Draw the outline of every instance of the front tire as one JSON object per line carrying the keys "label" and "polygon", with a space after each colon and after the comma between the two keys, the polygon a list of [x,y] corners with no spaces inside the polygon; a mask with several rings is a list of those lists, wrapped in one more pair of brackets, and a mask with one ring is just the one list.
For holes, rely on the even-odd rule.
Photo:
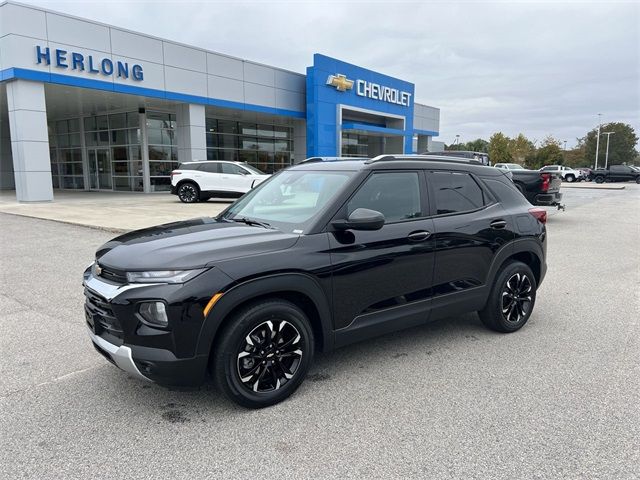
{"label": "front tire", "polygon": [[604,177],[600,176],[596,176],[598,177],[595,177],[595,182],[599,184],[604,183],[605,180]]}
{"label": "front tire", "polygon": [[195,203],[199,201],[200,197],[200,189],[195,183],[191,182],[184,182],[178,187],[177,192],[178,197],[182,203]]}
{"label": "front tire", "polygon": [[572,175],[567,175],[565,179],[566,179],[567,182],[571,183],[575,181],[575,177]]}
{"label": "front tire", "polygon": [[251,304],[236,313],[221,335],[214,348],[212,371],[217,386],[235,403],[248,408],[262,408],[281,402],[295,392],[304,379],[311,364],[314,353],[314,338],[312,329],[304,312],[295,305],[284,300],[274,299]]}
{"label": "front tire", "polygon": [[485,308],[479,312],[480,319],[487,328],[504,333],[515,332],[524,326],[528,320],[533,310],[535,304],[537,285],[533,271],[525,264],[517,261],[508,264],[500,271],[496,278]]}

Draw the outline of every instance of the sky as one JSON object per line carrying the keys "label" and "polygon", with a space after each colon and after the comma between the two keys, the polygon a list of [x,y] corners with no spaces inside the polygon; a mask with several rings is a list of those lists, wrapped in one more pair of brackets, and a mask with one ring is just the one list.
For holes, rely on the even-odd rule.
{"label": "sky", "polygon": [[21,0],[27,3],[302,73],[312,62],[314,52],[321,53],[414,83],[417,102],[441,108],[440,140],[450,144],[458,134],[461,142],[488,137],[498,130],[512,137],[521,132],[539,143],[547,134],[567,143],[568,149],[598,124],[598,112],[604,122],[631,123],[640,137],[640,1],[606,1],[596,2],[446,1],[282,1],[103,1]]}

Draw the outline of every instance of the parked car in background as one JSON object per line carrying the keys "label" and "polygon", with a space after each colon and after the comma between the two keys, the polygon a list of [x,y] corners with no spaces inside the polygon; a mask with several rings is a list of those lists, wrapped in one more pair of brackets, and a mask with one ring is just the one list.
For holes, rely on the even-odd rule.
{"label": "parked car in background", "polygon": [[640,171],[634,167],[623,165],[610,165],[605,169],[598,169],[591,172],[591,177],[596,183],[613,182],[618,182],[635,181],[636,183],[640,183]]}
{"label": "parked car in background", "polygon": [[264,173],[247,163],[227,161],[194,161],[180,164],[177,169],[171,172],[171,193],[178,196],[183,203],[193,203],[206,200],[212,197],[225,198],[236,198],[241,196],[270,176]]}
{"label": "parked car in background", "polygon": [[562,194],[560,191],[562,180],[559,174],[554,172],[541,172],[537,170],[518,169],[508,170],[513,182],[518,189],[532,205],[543,206],[554,206],[564,210],[564,206],[561,204]]}
{"label": "parked car in background", "polygon": [[592,169],[587,167],[583,167],[575,169],[579,171],[580,171],[585,181],[590,181],[591,173],[592,173]]}
{"label": "parked car in background", "polygon": [[572,182],[585,180],[586,177],[578,170],[568,167],[560,165],[552,165],[548,166],[543,166],[539,171],[559,174],[563,180],[571,183]]}
{"label": "parked car in background", "polygon": [[497,163],[493,166],[496,168],[500,168],[500,169],[509,171],[514,170],[524,170],[526,169],[522,166],[518,164],[514,163]]}

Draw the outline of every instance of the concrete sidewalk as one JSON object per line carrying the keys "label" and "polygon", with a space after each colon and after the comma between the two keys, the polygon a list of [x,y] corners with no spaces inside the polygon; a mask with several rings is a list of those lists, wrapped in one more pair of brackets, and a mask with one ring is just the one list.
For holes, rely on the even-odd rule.
{"label": "concrete sidewalk", "polygon": [[614,184],[599,184],[595,182],[584,182],[574,183],[562,182],[562,188],[576,188],[587,189],[610,190],[621,190],[625,189],[625,185],[620,183]]}
{"label": "concrete sidewalk", "polygon": [[115,232],[122,232],[180,220],[206,216],[215,216],[232,202],[225,200],[204,202],[195,204],[185,204],[180,202],[177,197],[168,193],[146,194],[89,192],[55,191],[53,202],[39,203],[17,203],[14,191],[2,191],[0,195],[0,212],[92,227]]}

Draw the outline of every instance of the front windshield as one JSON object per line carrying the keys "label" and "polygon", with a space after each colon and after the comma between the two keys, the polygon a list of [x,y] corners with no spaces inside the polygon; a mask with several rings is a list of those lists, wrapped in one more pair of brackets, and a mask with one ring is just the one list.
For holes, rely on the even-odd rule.
{"label": "front windshield", "polygon": [[303,233],[313,220],[344,186],[356,172],[350,171],[329,171],[285,170],[274,176],[251,191],[223,212],[218,218],[229,221],[244,219],[265,223],[286,232]]}

